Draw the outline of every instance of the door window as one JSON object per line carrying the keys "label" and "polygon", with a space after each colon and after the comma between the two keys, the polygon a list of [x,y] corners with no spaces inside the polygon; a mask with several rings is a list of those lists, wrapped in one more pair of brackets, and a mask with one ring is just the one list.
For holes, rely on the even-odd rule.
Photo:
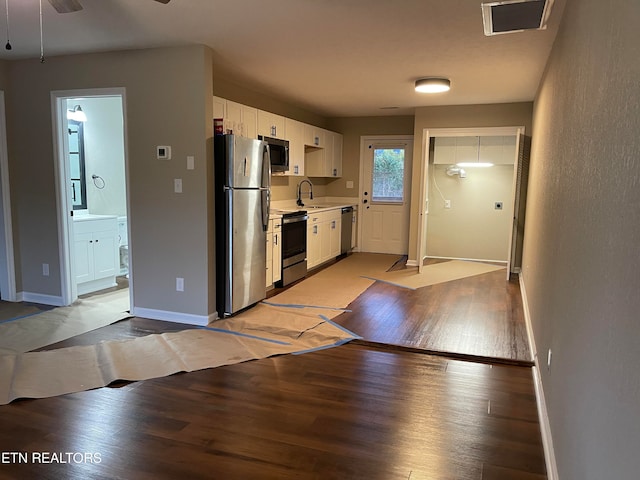
{"label": "door window", "polygon": [[404,203],[404,184],[405,152],[404,148],[375,147],[373,154],[372,185],[372,202],[377,203]]}

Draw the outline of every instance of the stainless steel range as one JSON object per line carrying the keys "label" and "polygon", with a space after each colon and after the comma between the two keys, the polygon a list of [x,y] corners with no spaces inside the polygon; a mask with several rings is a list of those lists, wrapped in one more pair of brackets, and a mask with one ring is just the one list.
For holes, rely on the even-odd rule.
{"label": "stainless steel range", "polygon": [[308,216],[306,211],[287,212],[283,213],[282,222],[282,272],[281,281],[276,283],[277,287],[285,286],[294,282],[304,277],[307,272],[307,256],[306,252],[307,236],[307,222]]}

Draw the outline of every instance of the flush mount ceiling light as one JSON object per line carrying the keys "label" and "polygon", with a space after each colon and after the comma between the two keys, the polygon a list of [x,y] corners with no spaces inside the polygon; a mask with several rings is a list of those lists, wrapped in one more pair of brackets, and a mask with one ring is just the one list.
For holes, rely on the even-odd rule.
{"label": "flush mount ceiling light", "polygon": [[87,117],[85,113],[83,111],[80,105],[75,105],[73,109],[68,109],[67,112],[67,119],[76,121],[81,122],[85,122],[87,121]]}
{"label": "flush mount ceiling light", "polygon": [[438,93],[445,92],[450,90],[450,80],[445,78],[431,77],[429,78],[424,78],[416,80],[415,85],[415,91],[422,93]]}

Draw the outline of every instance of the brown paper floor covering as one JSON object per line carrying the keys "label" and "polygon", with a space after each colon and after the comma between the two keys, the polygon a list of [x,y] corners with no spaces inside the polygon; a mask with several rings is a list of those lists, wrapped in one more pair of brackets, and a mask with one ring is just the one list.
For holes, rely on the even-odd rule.
{"label": "brown paper floor covering", "polygon": [[[355,254],[299,283],[281,294],[269,299],[275,305],[262,303],[231,318],[213,322],[209,327],[121,340],[104,341],[96,345],[70,347],[47,351],[26,353],[18,352],[0,355],[0,404],[6,404],[18,398],[43,398],[105,386],[116,380],[144,380],[173,374],[237,363],[281,354],[298,353],[339,345],[357,337],[330,320],[372,284],[364,275],[377,275],[388,269],[399,258],[393,255]],[[117,305],[119,299],[115,295],[112,304]]]}

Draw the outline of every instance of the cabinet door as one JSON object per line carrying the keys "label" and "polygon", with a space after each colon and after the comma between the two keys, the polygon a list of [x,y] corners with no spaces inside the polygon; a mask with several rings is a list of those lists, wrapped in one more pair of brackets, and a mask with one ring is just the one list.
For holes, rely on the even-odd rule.
{"label": "cabinet door", "polygon": [[274,224],[272,238],[272,259],[273,281],[274,283],[281,280],[282,261],[281,246],[281,220],[274,220]]}
{"label": "cabinet door", "polygon": [[81,283],[93,280],[94,279],[93,256],[93,233],[78,233],[76,232],[74,236],[74,253],[75,261],[76,283]]}
{"label": "cabinet door", "polygon": [[455,163],[466,162],[478,162],[479,146],[479,136],[470,136],[468,137],[456,137],[456,142]]}
{"label": "cabinet door", "polygon": [[258,110],[258,134],[265,136],[279,138],[284,138],[285,130],[284,117],[269,112]]}
{"label": "cabinet door", "polygon": [[340,255],[341,247],[341,219],[339,215],[341,211],[338,211],[338,217],[334,214],[332,219],[328,222],[329,232],[329,257],[334,258]]}
{"label": "cabinet door", "polygon": [[318,223],[309,223],[307,229],[307,264],[308,268],[312,268],[316,266],[321,263],[320,240],[320,229]]}
{"label": "cabinet door", "polygon": [[98,279],[117,275],[119,268],[119,261],[117,237],[112,230],[105,232],[98,232],[94,233],[93,240],[94,277],[94,279]]}
{"label": "cabinet door", "polygon": [[336,177],[342,177],[342,160],[343,138],[342,134],[336,133],[332,133],[332,165],[331,176]]}
{"label": "cabinet door", "polygon": [[243,135],[242,130],[242,105],[231,101],[226,101],[226,109],[225,111],[226,115],[224,119],[224,129],[225,133],[232,133],[238,135]]}
{"label": "cabinet door", "polygon": [[332,258],[331,251],[331,235],[330,220],[325,220],[319,224],[320,236],[320,258],[321,262],[327,261]]}
{"label": "cabinet door", "polygon": [[213,118],[219,118],[224,119],[226,115],[226,100],[220,97],[213,96]]}
{"label": "cabinet door", "polygon": [[267,287],[273,284],[273,246],[272,248],[273,240],[273,219],[269,219],[265,245],[266,253],[266,285]]}
{"label": "cabinet door", "polygon": [[290,162],[289,171],[285,173],[285,175],[294,176],[303,176],[305,173],[305,159],[304,134],[304,124],[295,120],[287,118],[285,120],[285,137],[289,142],[289,148]]}
{"label": "cabinet door", "polygon": [[258,109],[244,105],[242,105],[242,133],[245,137],[257,139],[258,135],[257,130],[257,115]]}
{"label": "cabinet door", "polygon": [[318,148],[325,148],[326,144],[326,139],[325,130],[319,127],[311,125],[305,124],[304,127],[304,141],[305,145]]}

